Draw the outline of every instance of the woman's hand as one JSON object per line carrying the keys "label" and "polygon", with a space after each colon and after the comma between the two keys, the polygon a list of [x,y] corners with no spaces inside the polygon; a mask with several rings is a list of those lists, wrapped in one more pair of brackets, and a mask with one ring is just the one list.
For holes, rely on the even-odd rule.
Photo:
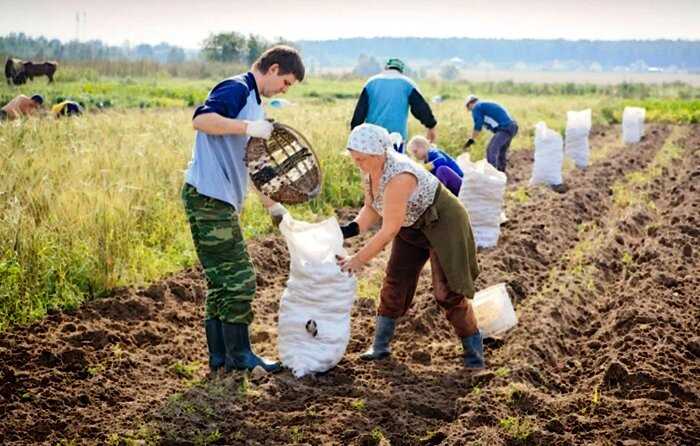
{"label": "woman's hand", "polygon": [[365,266],[365,262],[359,259],[357,255],[346,257],[335,256],[340,267],[342,272],[346,272],[350,274],[354,274],[358,272]]}

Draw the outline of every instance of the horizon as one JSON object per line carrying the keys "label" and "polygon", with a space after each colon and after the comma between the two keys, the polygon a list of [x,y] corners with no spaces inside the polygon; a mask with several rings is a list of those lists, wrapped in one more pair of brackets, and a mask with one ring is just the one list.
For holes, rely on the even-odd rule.
{"label": "horizon", "polygon": [[[441,40],[460,39],[483,40],[514,41],[555,41],[578,42],[658,42],[662,41],[673,42],[681,42],[700,43],[700,38],[696,39],[675,38],[635,39],[595,39],[583,38],[579,39],[559,38],[507,38],[485,37],[470,37],[460,36],[436,37],[409,35],[403,36],[384,36],[378,35],[369,37],[363,36],[357,36],[321,39],[299,39],[291,42],[325,42],[360,39],[368,40],[381,39],[393,39],[397,40],[408,39],[427,39]],[[179,47],[185,50],[201,50],[201,47],[183,47],[166,40],[155,42],[126,41],[119,43],[108,42],[100,39],[82,39],[77,42],[83,43],[94,41],[100,41],[104,44],[109,46],[122,47],[128,43],[131,46],[143,44],[154,46],[161,44],[166,44]],[[29,38],[34,39],[43,38],[50,41],[56,39],[65,44],[76,39],[62,39],[59,37],[49,36],[41,34],[34,35],[21,31],[12,31],[3,35],[0,34],[0,37],[7,37],[13,34],[23,34]]]}
{"label": "horizon", "polygon": [[[56,38],[62,41],[81,41],[100,40],[111,46],[121,46],[127,41],[131,43],[157,44],[163,42],[189,49],[198,49],[205,38],[214,33],[235,31],[247,35],[252,33],[273,41],[280,37],[293,41],[322,41],[358,38],[427,38],[446,39],[455,38],[521,40],[613,41],[699,41],[700,2],[692,0],[676,0],[659,5],[651,0],[621,0],[612,4],[602,0],[591,0],[584,11],[596,11],[582,19],[580,2],[573,0],[537,0],[524,4],[515,0],[503,0],[496,11],[487,0],[445,0],[433,2],[429,7],[416,0],[386,0],[380,4],[367,0],[358,0],[350,4],[338,1],[302,0],[283,2],[272,0],[259,0],[254,8],[243,8],[241,1],[202,0],[194,9],[189,1],[171,0],[164,9],[162,1],[123,0],[118,7],[106,0],[67,0],[60,2],[45,0],[27,0],[19,4],[0,0],[3,14],[0,18],[0,34],[21,33],[34,37]],[[271,15],[268,11],[278,11],[277,15]]]}

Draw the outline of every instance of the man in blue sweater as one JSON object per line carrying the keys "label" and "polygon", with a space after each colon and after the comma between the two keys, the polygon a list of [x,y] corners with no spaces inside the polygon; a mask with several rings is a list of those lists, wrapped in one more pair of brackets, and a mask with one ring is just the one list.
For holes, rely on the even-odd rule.
{"label": "man in blue sweater", "polygon": [[471,112],[474,123],[474,127],[472,136],[464,145],[465,150],[475,143],[475,141],[484,126],[494,134],[487,147],[486,157],[488,162],[501,172],[506,172],[507,156],[507,151],[513,138],[517,135],[518,129],[517,122],[511,118],[506,109],[502,106],[494,102],[483,102],[473,95],[469,95],[465,102],[466,108]]}
{"label": "man in blue sweater", "polygon": [[431,144],[427,139],[421,136],[414,136],[408,144],[408,151],[414,155],[416,159],[424,163],[424,166],[444,185],[457,197],[462,184],[463,172],[455,160],[450,155]]}
{"label": "man in blue sweater", "polygon": [[[426,137],[432,143],[436,138],[436,128],[437,122],[429,105],[411,79],[404,75],[405,65],[400,59],[392,58],[387,61],[385,71],[372,77],[366,82],[356,106],[351,123],[351,130],[362,123],[371,123],[385,128],[389,133],[396,132],[402,136],[403,141],[407,141],[407,123],[409,107],[411,112],[427,129]],[[400,153],[404,152],[402,143],[398,148]]]}
{"label": "man in blue sweater", "polygon": [[[247,194],[249,173],[244,160],[247,143],[251,137],[269,139],[273,125],[265,119],[261,98],[285,93],[294,84],[303,80],[305,69],[300,55],[295,49],[279,45],[265,51],[247,72],[221,81],[210,92],[205,102],[194,111],[192,124],[196,131],[192,159],[187,170],[181,194],[197,254],[203,268],[208,288],[205,306],[205,331],[209,353],[209,363],[211,371],[251,370],[258,366],[269,372],[276,372],[281,369],[280,364],[256,355],[251,348],[249,326],[253,319],[252,302],[256,293],[256,273],[246,249],[239,217]],[[276,222],[287,212],[283,206],[260,194],[261,201]]]}

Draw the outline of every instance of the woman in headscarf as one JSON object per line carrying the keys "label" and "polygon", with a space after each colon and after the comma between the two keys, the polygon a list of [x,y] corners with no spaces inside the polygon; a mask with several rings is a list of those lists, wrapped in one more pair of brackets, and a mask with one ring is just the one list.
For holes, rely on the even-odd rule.
{"label": "woman in headscarf", "polygon": [[474,282],[479,271],[475,256],[476,250],[466,209],[435,177],[407,157],[394,151],[387,130],[375,125],[365,123],[353,129],[349,137],[347,149],[355,164],[367,176],[364,205],[356,218],[342,229],[345,239],[369,230],[381,220],[381,228],[355,255],[339,260],[342,270],[353,273],[358,271],[393,241],[391,254],[381,292],[373,345],[360,358],[367,360],[381,359],[390,355],[390,345],[397,319],[405,314],[411,306],[421,270],[430,258],[435,298],[460,339],[464,349],[464,365],[471,369],[484,369],[483,344],[472,307],[467,299],[474,296]]}

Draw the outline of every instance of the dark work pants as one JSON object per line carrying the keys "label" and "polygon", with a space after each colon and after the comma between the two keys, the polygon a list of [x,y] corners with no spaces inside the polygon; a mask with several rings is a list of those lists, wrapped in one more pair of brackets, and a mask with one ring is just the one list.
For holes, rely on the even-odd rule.
{"label": "dark work pants", "polygon": [[488,162],[498,170],[505,173],[507,162],[507,152],[510,146],[512,139],[517,135],[518,129],[517,123],[514,120],[511,124],[503,128],[499,128],[491,139],[487,147],[486,157]]}
{"label": "dark work pants", "polygon": [[428,240],[422,231],[412,228],[403,227],[394,240],[384,282],[380,296],[379,315],[395,319],[404,315],[412,305],[419,278],[420,273],[429,258],[431,263],[434,296],[437,302],[443,308],[447,318],[460,338],[477,333],[477,324],[471,304],[464,296],[450,290],[446,277],[435,252],[431,248]]}

